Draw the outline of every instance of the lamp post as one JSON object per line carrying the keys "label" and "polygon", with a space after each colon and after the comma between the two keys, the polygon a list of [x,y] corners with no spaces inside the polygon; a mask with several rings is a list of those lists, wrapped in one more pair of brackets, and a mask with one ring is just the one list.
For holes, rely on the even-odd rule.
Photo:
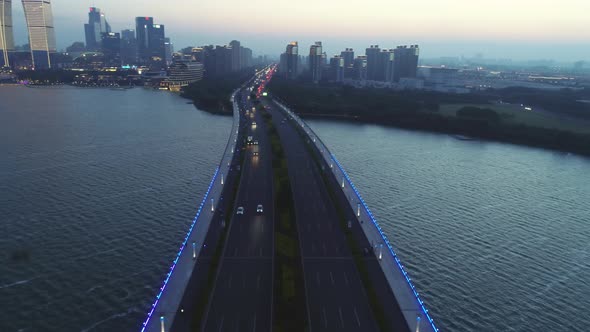
{"label": "lamp post", "polygon": [[196,257],[196,242],[193,241],[192,244],[193,255],[193,259],[197,258]]}
{"label": "lamp post", "polygon": [[165,320],[164,316],[160,316],[161,330],[161,332],[165,332]]}
{"label": "lamp post", "polygon": [[214,200],[212,197],[211,202],[211,212],[214,212]]}

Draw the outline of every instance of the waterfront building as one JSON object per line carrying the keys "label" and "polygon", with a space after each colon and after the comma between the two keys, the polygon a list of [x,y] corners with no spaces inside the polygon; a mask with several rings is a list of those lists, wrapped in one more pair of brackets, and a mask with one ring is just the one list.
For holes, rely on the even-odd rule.
{"label": "waterfront building", "polygon": [[309,70],[310,68],[312,82],[317,83],[321,81],[323,68],[323,64],[325,63],[325,55],[322,50],[322,43],[318,41],[313,45],[310,46],[309,61]]}
{"label": "waterfront building", "polygon": [[33,69],[47,69],[51,68],[51,54],[56,53],[56,43],[51,6],[51,0],[22,0],[28,32],[30,49],[31,53]]}
{"label": "waterfront building", "polygon": [[137,47],[137,42],[135,34],[135,30],[131,29],[121,30],[121,63],[124,65],[133,65],[137,64],[138,60]]}
{"label": "waterfront building", "polygon": [[89,51],[97,51],[101,49],[102,35],[104,33],[110,33],[111,31],[110,26],[106,20],[105,14],[101,12],[99,8],[94,7],[90,7],[88,15],[88,23],[84,25],[86,44],[86,49]]}
{"label": "waterfront building", "polygon": [[330,59],[330,80],[337,82],[342,82],[344,79],[345,60],[342,56],[338,55],[336,55]]}
{"label": "waterfront building", "polygon": [[119,33],[108,32],[110,33],[103,33],[101,37],[101,47],[104,58],[104,66],[111,67],[121,67],[121,39]]}
{"label": "waterfront building", "polygon": [[394,51],[394,62],[393,77],[393,81],[399,82],[401,78],[416,78],[417,74],[417,70],[419,54],[419,49],[418,45],[412,45],[408,46],[398,46]]}
{"label": "waterfront building", "polygon": [[236,40],[232,40],[229,44],[231,48],[231,71],[236,72],[234,71],[239,71],[241,68],[241,64],[240,62],[241,58],[240,54],[241,48],[240,42]]}
{"label": "waterfront building", "polygon": [[138,59],[141,64],[147,64],[151,56],[149,45],[149,37],[151,33],[153,26],[153,17],[136,17],[136,39],[137,45]]}
{"label": "waterfront building", "polygon": [[9,67],[10,65],[9,51],[10,52],[14,51],[14,42],[12,20],[12,0],[0,0],[0,68],[5,66]]}
{"label": "waterfront building", "polygon": [[353,78],[359,80],[366,80],[367,78],[367,57],[365,56],[359,56],[354,60],[353,67]]}
{"label": "waterfront building", "polygon": [[367,72],[366,77],[367,80],[376,80],[379,76],[378,71],[379,73],[379,55],[381,51],[378,45],[371,45],[370,48],[367,48],[365,53],[366,57],[366,68]]}

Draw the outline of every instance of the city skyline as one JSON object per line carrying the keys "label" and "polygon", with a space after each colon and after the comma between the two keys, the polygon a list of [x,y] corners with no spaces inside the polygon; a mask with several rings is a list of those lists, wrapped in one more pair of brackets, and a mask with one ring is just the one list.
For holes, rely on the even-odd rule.
{"label": "city skyline", "polygon": [[[238,39],[252,46],[256,53],[278,56],[285,43],[292,40],[298,40],[301,47],[307,48],[319,39],[325,42],[324,48],[330,57],[349,47],[359,51],[372,44],[383,45],[420,44],[425,58],[448,56],[472,56],[478,53],[490,58],[508,58],[516,60],[537,59],[553,59],[567,62],[590,59],[590,31],[584,28],[587,24],[585,15],[590,9],[590,3],[578,0],[565,0],[560,3],[559,15],[555,15],[555,5],[547,1],[522,1],[518,4],[509,4],[504,0],[497,1],[483,12],[476,4],[458,0],[447,1],[443,4],[432,0],[423,1],[420,5],[395,4],[395,11],[378,9],[393,5],[380,0],[369,1],[361,8],[355,8],[354,13],[342,7],[336,20],[330,19],[329,10],[333,10],[335,1],[322,2],[314,13],[304,12],[306,0],[295,5],[267,6],[268,0],[261,0],[245,8],[232,0],[212,4],[208,3],[198,4],[185,0],[177,0],[177,6],[159,7],[156,1],[145,1],[131,0],[116,6],[104,0],[88,1],[63,0],[53,3],[58,49],[64,49],[75,41],[85,41],[83,24],[87,22],[88,7],[97,6],[107,14],[115,32],[133,28],[135,16],[151,16],[167,26],[167,34],[178,48],[208,44],[223,44],[229,39]],[[15,44],[21,45],[27,42],[26,30],[23,26],[24,18],[22,7],[13,5],[13,12]],[[191,13],[207,13],[196,18]],[[177,8],[183,8],[180,15]]]}

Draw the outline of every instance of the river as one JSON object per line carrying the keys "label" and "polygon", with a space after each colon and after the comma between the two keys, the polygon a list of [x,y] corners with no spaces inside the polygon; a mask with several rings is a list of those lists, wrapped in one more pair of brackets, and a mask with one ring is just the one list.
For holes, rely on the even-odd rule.
{"label": "river", "polygon": [[[226,142],[232,119],[201,112],[174,94],[137,88],[126,91],[64,87],[56,88],[0,87],[0,312],[0,331],[137,331],[203,196]],[[590,321],[586,311],[590,304],[590,158],[506,144],[458,140],[451,137],[369,125],[313,120],[311,125],[345,167],[396,248],[441,331],[587,331]]]}

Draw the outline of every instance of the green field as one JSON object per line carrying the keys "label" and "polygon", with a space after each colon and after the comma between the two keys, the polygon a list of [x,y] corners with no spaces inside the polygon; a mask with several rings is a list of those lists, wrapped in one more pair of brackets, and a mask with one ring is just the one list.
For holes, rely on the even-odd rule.
{"label": "green field", "polygon": [[575,120],[565,119],[558,116],[545,113],[524,110],[520,105],[504,104],[442,104],[439,109],[439,113],[446,116],[456,116],[456,112],[463,107],[469,106],[492,109],[501,115],[503,122],[515,124],[523,124],[534,127],[557,129],[581,133],[590,133],[590,125]]}

